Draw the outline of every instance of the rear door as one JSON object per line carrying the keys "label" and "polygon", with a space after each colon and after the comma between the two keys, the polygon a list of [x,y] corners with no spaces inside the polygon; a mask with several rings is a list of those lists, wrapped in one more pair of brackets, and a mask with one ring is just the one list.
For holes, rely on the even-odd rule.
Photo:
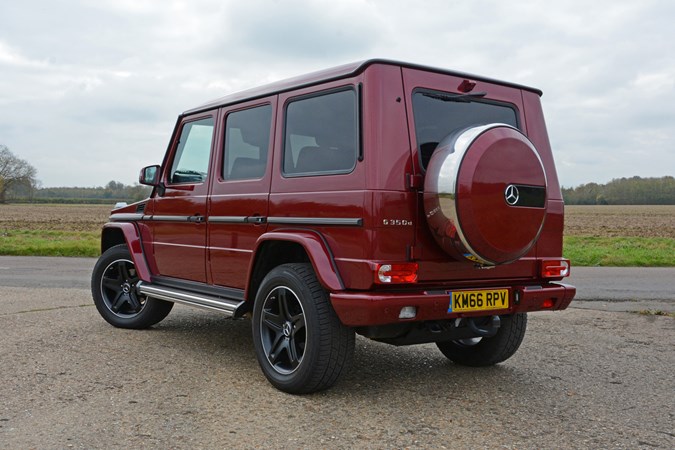
{"label": "rear door", "polygon": [[[516,88],[479,80],[466,80],[462,77],[407,68],[403,68],[403,78],[410,124],[411,144],[413,151],[413,161],[417,173],[425,174],[426,167],[438,143],[450,133],[470,127],[495,123],[503,123],[516,127],[527,135],[526,124],[523,109],[521,91]],[[415,254],[420,260],[420,282],[433,282],[485,278],[520,278],[533,276],[533,250],[530,256],[513,263],[496,267],[488,272],[474,269],[474,264],[467,260],[455,261],[446,254],[435,241],[429,229],[423,208],[419,206]],[[467,84],[475,83],[468,96],[453,100],[453,96],[463,95]]]}
{"label": "rear door", "polygon": [[268,203],[272,165],[272,151],[273,127],[276,108],[276,96],[222,109],[222,130],[215,151],[217,155],[214,166],[212,193],[209,202],[208,235],[210,282],[216,285],[240,289],[245,289],[246,276],[255,243],[267,227]]}
{"label": "rear door", "polygon": [[164,192],[154,198],[151,209],[154,258],[159,275],[193,281],[206,282],[206,227],[207,201],[210,160],[215,131],[216,112],[185,117],[181,122],[162,174],[162,180],[165,186]]}

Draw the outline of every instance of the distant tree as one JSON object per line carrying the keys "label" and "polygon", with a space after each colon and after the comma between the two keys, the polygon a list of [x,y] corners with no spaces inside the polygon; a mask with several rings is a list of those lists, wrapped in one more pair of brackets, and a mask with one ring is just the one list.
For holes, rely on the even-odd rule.
{"label": "distant tree", "polygon": [[566,204],[575,205],[629,205],[634,204],[657,205],[675,205],[675,178],[671,176],[666,176],[658,178],[644,178],[636,177],[615,179],[603,185],[592,183],[581,185],[574,188],[563,188],[562,193]]}
{"label": "distant tree", "polygon": [[112,191],[120,191],[124,189],[125,187],[123,183],[112,180],[105,186],[105,189]]}
{"label": "distant tree", "polygon": [[11,152],[7,146],[0,144],[0,203],[6,203],[7,191],[22,184],[32,190],[39,184],[35,177],[37,172],[35,168],[26,161],[17,157]]}

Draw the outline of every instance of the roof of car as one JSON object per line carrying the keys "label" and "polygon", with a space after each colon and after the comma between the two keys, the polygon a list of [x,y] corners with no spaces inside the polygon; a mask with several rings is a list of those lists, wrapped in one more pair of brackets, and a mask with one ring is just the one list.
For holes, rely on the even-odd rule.
{"label": "roof of car", "polygon": [[542,96],[542,91],[532,87],[460,72],[403,62],[383,59],[370,59],[326,69],[283,80],[238,92],[216,99],[184,112],[183,115],[191,114],[244,101],[263,97],[339,79],[356,75],[365,70],[368,66],[376,64],[394,65],[400,67],[404,67],[451,75],[465,78],[493,83],[530,91]]}

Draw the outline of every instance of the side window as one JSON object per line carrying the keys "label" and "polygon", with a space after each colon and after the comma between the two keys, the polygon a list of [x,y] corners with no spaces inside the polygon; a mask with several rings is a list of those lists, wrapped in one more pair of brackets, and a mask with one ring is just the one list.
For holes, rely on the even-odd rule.
{"label": "side window", "polygon": [[206,180],[208,169],[211,146],[213,136],[214,122],[214,118],[206,118],[197,121],[186,123],[181,132],[180,139],[171,170],[169,178],[169,182],[174,184],[185,183],[200,183]]}
{"label": "side window", "polygon": [[343,90],[322,95],[303,98],[289,103],[286,108],[285,139],[283,165],[283,173],[287,176],[315,175],[349,173],[355,168],[358,147],[357,122],[357,102],[354,90]]}
{"label": "side window", "polygon": [[231,113],[227,116],[224,154],[222,172],[222,177],[227,180],[246,179],[258,179],[264,176],[268,158],[272,109],[271,104]]}

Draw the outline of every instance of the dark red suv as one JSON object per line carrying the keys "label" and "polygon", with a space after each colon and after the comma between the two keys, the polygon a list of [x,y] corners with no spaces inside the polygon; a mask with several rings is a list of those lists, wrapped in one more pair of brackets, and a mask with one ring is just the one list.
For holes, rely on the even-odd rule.
{"label": "dark red suv", "polygon": [[166,317],[175,302],[206,308],[237,319],[251,313],[256,356],[265,375],[275,387],[290,393],[308,393],[330,387],[352,362],[355,334],[397,345],[435,342],[442,353],[456,363],[475,367],[503,362],[517,351],[526,330],[526,312],[567,308],[576,288],[557,282],[570,273],[570,262],[562,257],[563,204],[540,103],[540,90],[456,72],[385,60],[374,60],[347,65],[228,96],[180,114],[162,164],[143,168],[139,182],[155,187],[149,199],[114,210],[102,233],[102,254],[93,272],[92,287],[94,301],[103,319],[120,328],[147,328]]}

